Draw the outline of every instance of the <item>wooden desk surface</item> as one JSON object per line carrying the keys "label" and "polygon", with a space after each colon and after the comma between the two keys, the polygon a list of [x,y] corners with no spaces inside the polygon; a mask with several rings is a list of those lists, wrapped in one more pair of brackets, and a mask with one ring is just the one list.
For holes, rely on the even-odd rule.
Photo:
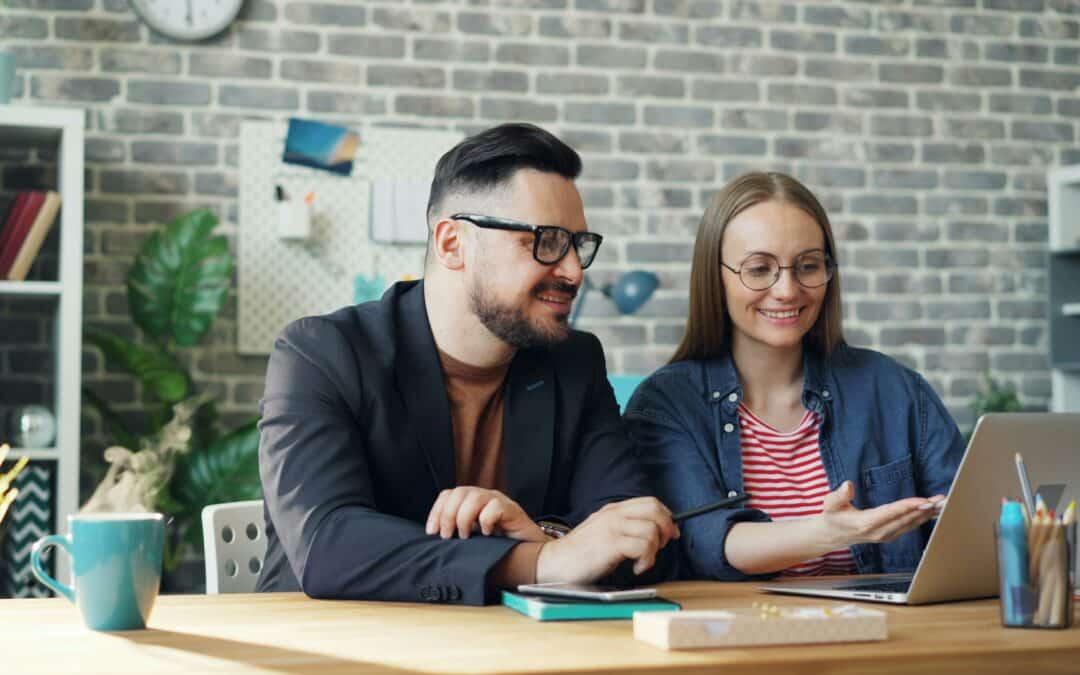
{"label": "wooden desk surface", "polygon": [[[430,605],[311,600],[300,594],[159,596],[146,631],[96,633],[83,628],[76,609],[63,599],[0,600],[0,673],[172,673],[176,672],[291,673],[655,673],[898,673],[1077,673],[1080,669],[1080,625],[1067,630],[1005,630],[1000,625],[996,599],[917,607],[873,606],[889,612],[889,638],[886,642],[666,652],[633,639],[631,621],[540,623],[500,607],[470,608]],[[683,582],[662,585],[662,594],[692,609],[744,607],[761,600],[783,605],[824,604],[825,600],[763,595],[746,584]]]}

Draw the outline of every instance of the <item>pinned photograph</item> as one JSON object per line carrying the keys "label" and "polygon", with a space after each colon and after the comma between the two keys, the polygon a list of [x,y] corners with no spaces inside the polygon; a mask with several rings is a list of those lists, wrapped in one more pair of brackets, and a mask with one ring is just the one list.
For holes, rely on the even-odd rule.
{"label": "pinned photograph", "polygon": [[359,143],[359,137],[357,133],[344,127],[298,118],[290,118],[283,157],[284,162],[306,166],[345,176],[351,175],[354,160]]}

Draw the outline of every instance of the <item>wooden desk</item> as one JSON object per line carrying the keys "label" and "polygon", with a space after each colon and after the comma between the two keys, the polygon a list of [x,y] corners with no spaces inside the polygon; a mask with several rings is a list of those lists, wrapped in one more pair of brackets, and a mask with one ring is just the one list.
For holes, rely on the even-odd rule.
{"label": "wooden desk", "polygon": [[[75,608],[62,599],[0,601],[0,673],[76,672],[129,673],[219,672],[308,673],[653,673],[848,673],[1077,673],[1080,669],[1080,627],[1064,630],[1007,630],[1000,627],[996,599],[920,607],[877,606],[889,613],[889,640],[875,643],[666,652],[633,640],[631,621],[539,623],[500,607],[470,608],[424,605],[311,600],[299,594],[265,594],[261,595],[160,596],[146,631],[95,633],[83,628]],[[759,594],[748,584],[686,582],[663,585],[663,594],[690,609],[742,607],[762,598],[777,604],[822,604],[820,600]]]}

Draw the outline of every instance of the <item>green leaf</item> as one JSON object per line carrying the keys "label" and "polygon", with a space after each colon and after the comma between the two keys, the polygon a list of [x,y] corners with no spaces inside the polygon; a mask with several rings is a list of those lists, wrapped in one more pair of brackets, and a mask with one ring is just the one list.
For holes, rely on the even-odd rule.
{"label": "green leaf", "polygon": [[102,399],[89,389],[84,387],[82,391],[84,397],[91,406],[97,410],[106,426],[107,431],[115,437],[116,442],[125,447],[134,450],[138,450],[140,446],[137,436],[127,425],[121,417]]}
{"label": "green leaf", "polygon": [[128,277],[128,292],[130,311],[135,321],[144,332],[160,341],[186,346],[196,345],[210,327],[225,300],[230,284],[233,262],[225,236],[210,236],[218,222],[213,213],[204,208],[179,216],[168,224],[164,232],[156,232],[148,238],[136,258]]}
{"label": "green leaf", "polygon": [[259,433],[254,419],[202,449],[196,448],[178,459],[170,490],[172,499],[184,506],[183,516],[192,517],[197,516],[205,505],[224,502],[257,499],[262,496],[258,467]]}
{"label": "green leaf", "polygon": [[84,341],[101,349],[107,362],[116,365],[137,377],[146,389],[152,392],[158,399],[171,404],[184,399],[188,395],[189,379],[182,367],[169,355],[154,349],[148,349],[104,331],[86,328],[84,332]]}

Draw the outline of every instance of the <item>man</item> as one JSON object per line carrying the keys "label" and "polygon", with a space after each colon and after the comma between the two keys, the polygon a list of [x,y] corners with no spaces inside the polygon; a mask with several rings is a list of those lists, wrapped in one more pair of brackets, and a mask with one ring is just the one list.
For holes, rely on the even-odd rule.
{"label": "man", "polygon": [[530,124],[506,124],[468,138],[444,155],[437,164],[427,211],[430,232],[424,281],[396,283],[381,300],[294,322],[281,333],[270,358],[261,420],[260,469],[266,504],[268,549],[259,591],[301,590],[313,597],[482,604],[497,599],[497,590],[531,582],[590,582],[610,576],[627,582],[650,569],[662,575],[667,559],[656,565],[658,553],[678,532],[666,507],[648,495],[647,481],[632,454],[606,374],[602,349],[595,337],[568,329],[571,304],[602,239],[587,231],[581,198],[573,183],[582,166],[576,152],[550,134]]}

